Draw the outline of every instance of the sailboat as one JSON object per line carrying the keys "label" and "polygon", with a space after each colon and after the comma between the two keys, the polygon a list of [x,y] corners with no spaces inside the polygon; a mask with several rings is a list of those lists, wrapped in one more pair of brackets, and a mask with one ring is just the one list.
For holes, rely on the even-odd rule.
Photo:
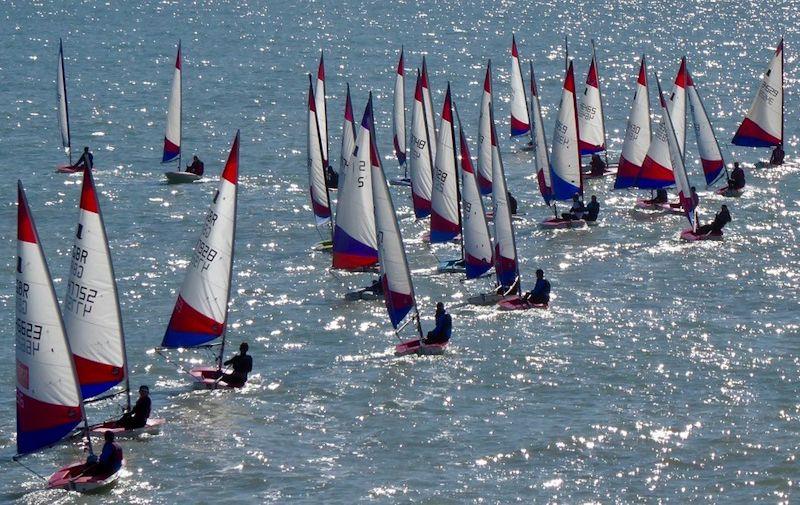
{"label": "sailboat", "polygon": [[550,176],[550,162],[546,137],[541,109],[539,93],[532,61],[529,62],[530,70],[530,79],[531,101],[532,133],[534,140],[533,147],[536,171],[536,176],[541,195],[545,201],[546,205],[550,205],[552,197],[552,184]]}
{"label": "sailboat", "polygon": [[665,137],[670,157],[669,162],[672,168],[679,199],[680,208],[690,224],[690,228],[685,230],[681,234],[682,240],[691,241],[713,239],[721,239],[722,233],[702,235],[698,234],[696,208],[700,200],[693,194],[691,185],[689,181],[685,166],[685,152],[681,150],[680,139],[673,124],[669,106],[664,98],[657,74],[656,80],[659,98],[663,116],[662,125],[664,125]]}
{"label": "sailboat", "polygon": [[434,147],[433,137],[429,128],[422,84],[422,75],[418,69],[415,90],[414,104],[412,111],[412,118],[410,152],[410,172],[412,203],[416,219],[422,219],[429,216],[431,212],[432,170],[434,163],[433,151]]}
{"label": "sailboat", "polygon": [[62,40],[59,38],[59,56],[57,72],[57,79],[58,119],[62,145],[69,162],[69,165],[61,165],[57,167],[57,172],[64,173],[71,173],[76,172],[81,169],[71,167],[73,164],[72,159],[70,127],[66,83],[66,77],[64,61]]}
{"label": "sailboat", "polygon": [[[326,75],[324,63],[324,54],[321,50],[320,57],[318,66],[316,83],[314,93],[316,103],[317,117],[322,148],[323,164],[324,169],[323,173],[327,175],[329,170],[332,171],[330,163],[327,112],[326,85]],[[336,190],[339,185],[333,184],[329,179],[328,184],[330,190]]]}
{"label": "sailboat", "polygon": [[[127,412],[131,410],[131,394],[124,334],[115,275],[103,219],[91,170],[86,167],[81,192],[79,218],[71,255],[71,263],[63,309],[63,317],[83,398],[86,403],[107,399],[120,394],[125,394]],[[166,420],[153,418],[148,420],[144,428],[128,430],[112,421],[89,427],[92,434],[101,434],[106,431],[113,431],[118,434],[135,435],[145,431],[154,433]],[[122,391],[101,396],[121,383],[125,386]]]}
{"label": "sailboat", "polygon": [[[383,287],[383,295],[389,318],[399,339],[399,332],[414,321],[419,338],[397,344],[394,354],[401,356],[412,354],[442,354],[447,344],[438,344],[428,345],[422,343],[423,333],[409,268],[401,234],[399,228],[394,207],[380,160],[375,133],[371,92],[361,124],[353,163],[358,166],[369,166],[372,173],[369,182],[373,197],[374,205],[372,211],[377,232],[380,272],[380,281]],[[411,318],[406,317],[413,311]]]}
{"label": "sailboat", "polygon": [[220,379],[223,373],[222,361],[224,355],[233,263],[236,225],[240,138],[238,130],[220,178],[219,185],[205,219],[202,231],[194,248],[192,260],[189,265],[159,351],[165,349],[210,348],[214,345],[209,343],[221,337],[216,365],[194,368],[188,372],[197,385],[208,388],[232,387]]}
{"label": "sailboat", "polygon": [[647,77],[646,57],[642,54],[635,91],[627,123],[625,136],[621,155],[619,159],[614,189],[622,189],[638,187],[638,179],[651,142],[651,131],[650,106]]}
{"label": "sailboat", "polygon": [[[456,162],[456,152],[451,100],[450,84],[448,83],[440,121],[439,134],[434,169],[431,205],[430,234],[430,244],[456,241],[461,234],[460,195]],[[461,258],[440,263],[437,271],[451,273],[464,271],[463,247]]]}
{"label": "sailboat", "polygon": [[396,71],[393,106],[393,141],[394,151],[399,164],[404,173],[403,177],[391,180],[390,185],[411,186],[411,180],[408,175],[406,148],[405,101],[405,87],[404,78],[405,74],[404,61],[404,50],[401,46],[401,51]]}
{"label": "sailboat", "polygon": [[178,45],[172,84],[168,105],[162,160],[162,164],[171,163],[177,161],[177,170],[164,172],[168,183],[187,183],[199,180],[202,176],[181,170],[182,115],[182,63],[181,44],[179,40]]}
{"label": "sailboat", "polygon": [[511,100],[510,129],[512,138],[530,134],[531,131],[529,114],[526,96],[515,38],[512,33],[511,62]]}
{"label": "sailboat", "polygon": [[[81,422],[88,433],[88,426],[81,389],[72,353],[50,274],[22,183],[18,181],[18,222],[16,276],[16,374],[17,452],[13,459],[18,462],[22,457],[48,448],[67,437]],[[104,474],[89,473],[88,463],[80,462],[59,469],[47,480],[47,486],[85,492],[108,486],[118,479],[120,470]],[[87,437],[88,453],[93,454],[91,440]]]}
{"label": "sailboat", "polygon": [[[583,191],[583,185],[581,169],[581,160],[578,143],[579,133],[577,118],[577,107],[573,63],[570,61],[565,77],[559,109],[554,131],[550,169],[551,192],[550,197],[552,202],[563,200],[572,200],[575,195],[581,195]],[[554,217],[545,220],[541,223],[542,227],[550,229],[557,228],[572,228],[587,225],[583,219],[567,219],[558,216],[555,204],[553,204]]]}
{"label": "sailboat", "polygon": [[[324,170],[324,160],[321,137],[317,117],[317,108],[311,74],[309,75],[307,138],[307,163],[309,183],[309,191],[316,227],[321,236],[320,227],[327,227],[330,239],[324,239],[315,246],[316,250],[331,251],[333,243],[333,232],[331,220],[331,209],[329,192]],[[343,141],[343,149],[346,137],[347,122],[345,118],[345,127]],[[349,98],[349,86],[348,88],[348,100]]]}
{"label": "sailboat", "polygon": [[[711,186],[722,179],[723,175],[727,176],[727,170],[723,156],[711,122],[700,95],[693,77],[687,67],[687,91],[701,164],[707,186]],[[727,186],[717,191],[721,194],[731,194],[737,191],[740,196],[742,190],[732,190],[727,193]]]}
{"label": "sailboat", "polygon": [[492,161],[491,132],[490,110],[493,98],[492,95],[492,83],[491,60],[488,60],[487,65],[480,105],[478,145],[477,172],[479,188],[482,195],[488,195],[492,193]]}
{"label": "sailboat", "polygon": [[[732,140],[733,145],[752,147],[774,147],[783,151],[784,139],[784,41],[782,37],[763,77],[758,91],[750,108],[736,132]],[[755,165],[761,167],[773,166],[768,162],[760,162]]]}
{"label": "sailboat", "polygon": [[[668,130],[668,126],[674,130],[680,155],[685,156],[685,133],[686,125],[685,114],[686,110],[685,89],[687,81],[687,71],[685,58],[682,58],[678,73],[676,77],[672,95],[667,101],[671,123],[667,125],[667,116],[663,113],[657,130],[651,141],[646,155],[636,180],[636,187],[643,189],[657,190],[667,188],[676,184],[671,157]],[[638,199],[636,208],[660,210],[678,214],[683,212],[680,203],[656,202],[650,200]]]}
{"label": "sailboat", "polygon": [[[608,160],[603,103],[599,77],[599,70],[594,43],[592,40],[592,57],[587,75],[584,91],[580,101],[578,113],[578,129],[580,133],[579,144],[581,156],[593,155],[601,152],[605,153],[605,161],[606,167],[604,175],[612,172],[608,168]],[[588,178],[601,177],[603,175],[594,175],[590,173],[584,176]]]}

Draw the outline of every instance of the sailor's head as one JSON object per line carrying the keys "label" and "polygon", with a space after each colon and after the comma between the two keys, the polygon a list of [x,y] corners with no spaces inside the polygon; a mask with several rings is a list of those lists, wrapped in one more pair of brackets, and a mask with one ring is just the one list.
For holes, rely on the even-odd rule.
{"label": "sailor's head", "polygon": [[89,152],[89,147],[87,146],[85,147],[84,147],[83,151],[87,153]]}
{"label": "sailor's head", "polygon": [[149,387],[145,385],[141,385],[138,390],[140,395],[140,396],[145,397],[149,396]]}
{"label": "sailor's head", "polygon": [[596,195],[592,195],[591,197],[591,201],[596,203],[597,199]]}
{"label": "sailor's head", "polygon": [[691,186],[691,188],[690,188],[692,193],[696,193],[696,188],[695,186]]}
{"label": "sailor's head", "polygon": [[542,279],[544,275],[544,273],[542,269],[537,269],[536,271],[536,275],[537,279]]}
{"label": "sailor's head", "polygon": [[193,157],[193,161],[198,161],[198,158],[195,154]]}
{"label": "sailor's head", "polygon": [[726,204],[723,204],[721,207],[721,209],[727,212],[728,210],[728,208]]}
{"label": "sailor's head", "polygon": [[105,431],[104,434],[104,440],[107,442],[112,442],[115,440],[115,436],[113,432],[111,431]]}
{"label": "sailor's head", "polygon": [[242,342],[239,347],[239,349],[241,353],[245,353],[249,350],[249,346],[246,342]]}
{"label": "sailor's head", "polygon": [[734,163],[734,168],[739,168],[739,162],[737,161],[735,162]]}
{"label": "sailor's head", "polygon": [[578,193],[575,193],[573,196],[573,201],[577,202],[577,200],[578,202],[580,197]]}
{"label": "sailor's head", "polygon": [[444,305],[442,302],[438,302],[436,306],[436,313],[443,313],[445,309],[444,310]]}

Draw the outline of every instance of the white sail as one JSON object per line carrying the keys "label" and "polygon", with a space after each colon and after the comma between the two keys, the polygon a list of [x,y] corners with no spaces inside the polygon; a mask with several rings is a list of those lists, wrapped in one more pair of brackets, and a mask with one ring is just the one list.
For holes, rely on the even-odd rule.
{"label": "white sail", "polygon": [[59,58],[57,74],[58,117],[62,143],[65,153],[71,160],[71,143],[66,83],[65,69],[64,65],[63,48],[61,40],[59,40]]}
{"label": "white sail", "polygon": [[321,52],[319,63],[315,91],[316,108],[323,154],[324,166],[327,167],[330,159],[329,154],[328,128],[327,119],[326,91],[325,78],[324,56]]}
{"label": "white sail", "polygon": [[431,205],[430,236],[431,243],[447,242],[455,239],[461,232],[456,161],[455,156],[455,144],[452,114],[450,86],[448,85],[441,117],[434,170]]}
{"label": "white sail", "polygon": [[82,400],[64,325],[50,275],[21,181],[18,185],[18,213],[16,279],[16,328],[15,343],[16,365],[17,450],[19,454],[26,454],[51,445],[67,435],[82,419]]}
{"label": "white sail", "polygon": [[692,121],[694,128],[703,171],[708,185],[713,184],[722,174],[724,170],[724,160],[710,120],[704,106],[696,85],[692,76],[687,69],[687,91],[692,114]]}
{"label": "white sail", "polygon": [[126,365],[125,342],[115,277],[107,238],[91,170],[85,169],[80,201],[78,224],[71,253],[71,264],[63,306],[64,322],[75,362],[75,366],[84,398],[89,398],[104,392],[124,380],[127,372]]}
{"label": "white sail", "polygon": [[423,102],[425,107],[425,118],[431,142],[430,144],[432,159],[436,160],[436,152],[438,137],[438,132],[436,128],[435,118],[434,114],[430,88],[430,83],[427,70],[427,66],[425,57],[423,57],[421,80],[422,79]]}
{"label": "white sail", "polygon": [[783,102],[784,42],[782,38],[764,75],[752,104],[743,121],[731,142],[736,145],[754,147],[771,147],[783,144],[784,117]]}
{"label": "white sail", "polygon": [[556,121],[552,144],[551,170],[552,194],[554,200],[565,200],[572,199],[575,194],[582,192],[582,185],[580,159],[578,143],[579,133],[577,119],[574,72],[572,62],[570,62],[564,82],[558,115]]}
{"label": "white sail", "polygon": [[672,93],[669,98],[668,103],[669,110],[672,120],[681,153],[685,153],[686,123],[686,112],[687,104],[686,95],[687,77],[686,60],[684,56],[681,60],[679,69],[675,79]]}
{"label": "white sail", "polygon": [[510,128],[512,137],[523,135],[530,132],[530,121],[524,85],[522,77],[515,37],[512,34],[511,63],[511,105]]}
{"label": "white sail", "polygon": [[541,194],[548,206],[552,196],[552,184],[550,176],[550,162],[547,143],[541,109],[540,100],[536,79],[532,62],[530,62],[530,76],[532,120],[532,135],[534,140],[533,147],[537,180]]}
{"label": "white sail", "polygon": [[517,252],[510,208],[508,204],[508,192],[495,124],[493,111],[491,111],[491,137],[493,161],[492,174],[492,185],[493,219],[495,235],[495,249],[494,253],[495,271],[498,285],[510,288],[514,285],[519,292],[519,274]]}
{"label": "white sail", "polygon": [[427,125],[421,76],[418,72],[415,90],[415,96],[412,111],[411,140],[410,147],[410,174],[413,206],[416,218],[421,219],[430,215],[431,209],[432,175],[433,159],[433,142]]}
{"label": "white sail", "polygon": [[492,87],[491,60],[487,65],[480,105],[479,122],[477,173],[480,191],[482,195],[490,194],[492,190],[491,182],[492,180],[492,160],[491,131],[490,110],[492,106]]}
{"label": "white sail", "polygon": [[168,105],[162,162],[163,163],[169,162],[175,159],[180,159],[181,149],[182,94],[182,68],[181,45],[179,41],[171,89]]}
{"label": "white sail", "polygon": [[636,90],[627,123],[622,152],[618,165],[618,170],[614,188],[619,189],[632,187],[637,185],[640,172],[648,151],[651,141],[650,105],[648,92],[646,62],[644,54],[641,59],[636,86]]}
{"label": "white sail", "polygon": [[355,126],[349,84],[347,84],[346,98],[344,120],[342,130],[342,140],[340,156],[340,161],[339,174],[342,179],[345,171],[345,167],[353,153],[355,146]]}
{"label": "white sail", "polygon": [[330,222],[331,213],[329,196],[325,178],[322,145],[317,118],[317,110],[313,87],[311,83],[311,75],[309,74],[308,116],[307,127],[307,161],[310,197],[317,226]]}
{"label": "white sail", "polygon": [[604,114],[600,88],[597,60],[593,50],[592,58],[586,80],[584,91],[579,104],[578,122],[580,135],[580,151],[582,155],[597,153],[605,150],[605,135]]}
{"label": "white sail", "polygon": [[404,52],[402,48],[399,59],[396,74],[394,90],[393,113],[393,141],[395,154],[401,167],[405,167],[406,161],[406,136],[405,113],[404,76],[405,72],[404,63]]}

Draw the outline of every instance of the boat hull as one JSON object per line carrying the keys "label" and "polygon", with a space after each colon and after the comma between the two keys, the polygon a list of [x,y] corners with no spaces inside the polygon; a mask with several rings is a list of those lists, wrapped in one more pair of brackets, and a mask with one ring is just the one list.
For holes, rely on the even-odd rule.
{"label": "boat hull", "polygon": [[82,172],[84,170],[81,168],[74,168],[68,165],[61,165],[56,168],[56,172],[58,173],[62,173],[66,174]]}
{"label": "boat hull", "polygon": [[524,300],[518,296],[513,296],[499,302],[498,303],[500,310],[509,311],[537,309],[548,309],[548,304],[537,304]]}
{"label": "boat hull", "polygon": [[716,193],[725,197],[741,197],[744,192],[744,188],[733,189],[726,186],[716,190]]}
{"label": "boat hull", "polygon": [[411,187],[411,179],[409,178],[396,178],[389,181],[389,185],[393,186],[410,187]]}
{"label": "boat hull", "polygon": [[83,462],[73,464],[60,469],[50,476],[47,483],[48,489],[63,489],[85,493],[98,492],[115,484],[119,477],[120,472],[125,465],[124,459],[120,469],[110,474],[96,475],[84,475],[88,465]]}
{"label": "boat hull", "polygon": [[332,240],[324,240],[319,242],[313,246],[313,250],[318,251],[331,253],[333,245]]}
{"label": "boat hull", "polygon": [[415,355],[440,355],[444,353],[448,343],[438,344],[421,344],[419,339],[414,339],[398,344],[395,348],[395,356],[402,357],[400,356]]}
{"label": "boat hull", "polygon": [[189,375],[195,380],[195,386],[200,389],[231,389],[240,388],[244,385],[230,385],[218,379],[220,378],[221,372],[218,367],[198,367],[189,371]]}
{"label": "boat hull", "polygon": [[686,229],[681,232],[680,239],[690,242],[706,240],[721,241],[723,240],[723,232],[711,232],[707,234],[700,235],[690,229]]}
{"label": "boat hull", "polygon": [[345,299],[349,301],[360,301],[358,300],[371,301],[377,300],[383,298],[383,294],[374,292],[368,288],[363,288],[363,289],[351,292],[349,292],[345,295]]}
{"label": "boat hull", "polygon": [[465,267],[464,260],[459,258],[440,262],[437,268],[437,273],[465,273]]}
{"label": "boat hull", "polygon": [[582,219],[576,219],[572,220],[560,218],[553,217],[543,221],[540,224],[541,227],[545,229],[557,229],[576,228],[580,228],[586,226],[586,221]]}
{"label": "boat hull", "polygon": [[494,305],[503,300],[511,298],[517,295],[504,296],[499,294],[493,293],[485,293],[468,298],[467,303],[474,305],[485,306]]}
{"label": "boat hull", "polygon": [[164,174],[167,180],[167,183],[172,184],[191,183],[197,181],[203,177],[196,174],[185,172],[165,172]]}
{"label": "boat hull", "polygon": [[166,420],[161,418],[149,418],[143,428],[126,429],[119,425],[117,421],[112,420],[90,428],[90,435],[100,437],[104,436],[105,432],[113,432],[116,438],[130,438],[138,436],[142,434],[157,434],[166,422]]}
{"label": "boat hull", "polygon": [[643,199],[637,199],[635,206],[638,209],[645,210],[649,210],[660,211],[671,214],[682,215],[683,211],[679,203],[652,203],[648,202]]}

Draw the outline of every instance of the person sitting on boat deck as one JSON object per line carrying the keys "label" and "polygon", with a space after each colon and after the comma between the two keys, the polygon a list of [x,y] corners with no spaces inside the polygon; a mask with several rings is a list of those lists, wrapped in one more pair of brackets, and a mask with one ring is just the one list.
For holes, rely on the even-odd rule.
{"label": "person sitting on boat deck", "polygon": [[443,344],[448,342],[451,336],[452,328],[452,318],[445,310],[443,302],[438,302],[436,306],[435,319],[435,327],[432,331],[428,332],[427,336],[424,340],[424,344]]}
{"label": "person sitting on boat deck", "polygon": [[595,153],[592,156],[590,164],[591,169],[590,174],[591,176],[600,177],[604,175],[606,170],[606,165],[599,155]]}
{"label": "person sitting on boat deck", "polygon": [[744,170],[740,166],[738,162],[734,162],[734,168],[730,174],[728,181],[728,189],[737,190],[744,188],[746,183]]}
{"label": "person sitting on boat deck", "polygon": [[115,435],[111,430],[104,432],[104,444],[99,459],[96,455],[92,454],[87,458],[87,466],[86,473],[93,475],[109,475],[115,473],[121,468],[123,460],[123,451],[120,445],[115,442]]}
{"label": "person sitting on boat deck", "polygon": [[[696,187],[695,186],[691,186],[690,191],[690,196],[692,204],[692,208],[696,209],[699,205],[699,197],[696,191]],[[677,205],[680,206],[680,204]]]}
{"label": "person sitting on boat deck", "polygon": [[510,192],[511,191],[507,191],[507,200],[509,208],[511,215],[516,215],[517,213],[518,205],[517,201]]}
{"label": "person sitting on boat deck", "polygon": [[583,203],[578,192],[573,197],[573,204],[569,212],[562,213],[562,218],[565,220],[575,220],[582,219],[584,211],[586,213],[586,208]]}
{"label": "person sitting on boat deck", "polygon": [[591,201],[586,206],[586,214],[583,218],[588,222],[595,222],[597,219],[600,210],[600,206],[596,196],[592,194]]}
{"label": "person sitting on boat deck", "polygon": [[782,144],[778,144],[780,145],[776,146],[771,155],[770,162],[771,165],[782,165],[784,160],[785,153],[783,149]]}
{"label": "person sitting on boat deck", "polygon": [[542,269],[537,269],[536,274],[537,279],[533,289],[524,295],[522,299],[534,304],[548,304],[550,294],[551,286],[548,280],[544,278],[544,273]]}
{"label": "person sitting on boat deck", "polygon": [[697,230],[697,235],[705,235],[711,233],[720,233],[725,225],[732,221],[727,205],[722,204],[720,211],[716,214],[712,223],[700,226]]}
{"label": "person sitting on boat deck", "polygon": [[252,357],[246,353],[250,349],[247,343],[243,342],[239,346],[240,353],[222,364],[226,366],[232,366],[233,370],[230,374],[224,374],[220,380],[233,387],[242,387],[246,382],[249,374],[252,370]]}
{"label": "person sitting on boat deck", "polygon": [[202,161],[195,155],[192,159],[192,164],[186,167],[186,172],[196,174],[194,175],[202,176],[204,172],[204,165]]}
{"label": "person sitting on boat deck", "polygon": [[643,203],[648,204],[664,204],[668,202],[668,194],[666,189],[661,188],[657,189],[653,198],[649,199],[643,200]]}
{"label": "person sitting on boat deck", "polygon": [[376,280],[375,280],[370,286],[364,289],[364,290],[372,293],[376,295],[382,295],[383,293],[383,285],[380,278]]}
{"label": "person sitting on boat deck", "polygon": [[151,412],[151,400],[149,396],[149,387],[145,385],[139,386],[139,397],[134,406],[130,411],[125,413],[116,423],[128,430],[140,428],[145,426]]}
{"label": "person sitting on boat deck", "polygon": [[81,156],[75,164],[70,168],[80,168],[82,169],[87,167],[92,169],[93,165],[93,155],[89,150],[89,146],[85,147]]}
{"label": "person sitting on boat deck", "polygon": [[327,165],[325,172],[326,183],[329,189],[338,189],[338,184],[339,176],[337,172],[335,172],[331,165]]}

